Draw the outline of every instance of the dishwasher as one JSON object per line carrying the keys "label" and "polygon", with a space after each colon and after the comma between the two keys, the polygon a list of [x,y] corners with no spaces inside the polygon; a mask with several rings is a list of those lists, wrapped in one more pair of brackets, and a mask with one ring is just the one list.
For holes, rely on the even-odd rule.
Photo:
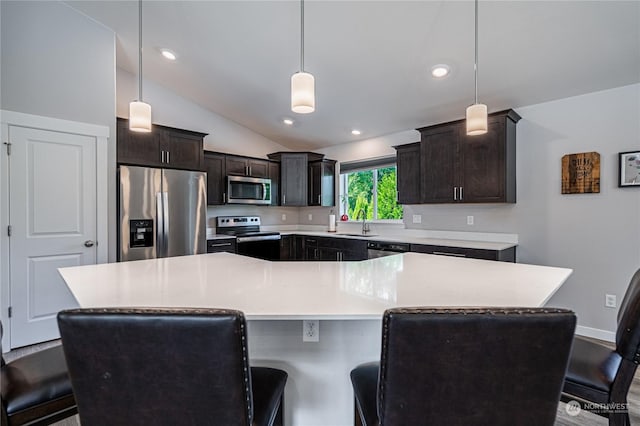
{"label": "dishwasher", "polygon": [[372,259],[411,251],[410,250],[410,244],[406,243],[386,242],[371,241],[367,243],[368,255],[368,259]]}

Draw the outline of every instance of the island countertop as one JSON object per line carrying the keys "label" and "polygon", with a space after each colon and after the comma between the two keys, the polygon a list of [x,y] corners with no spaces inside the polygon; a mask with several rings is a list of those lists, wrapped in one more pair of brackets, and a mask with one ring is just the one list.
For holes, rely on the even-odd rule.
{"label": "island countertop", "polygon": [[571,269],[408,253],[356,262],[272,262],[226,253],[199,255],[64,268],[59,271],[81,307],[155,306],[170,307],[210,307],[231,308],[243,311],[248,319],[265,320],[309,319],[334,320],[353,320],[379,319],[386,308],[414,306],[511,306],[532,307],[543,306],[572,273]]}

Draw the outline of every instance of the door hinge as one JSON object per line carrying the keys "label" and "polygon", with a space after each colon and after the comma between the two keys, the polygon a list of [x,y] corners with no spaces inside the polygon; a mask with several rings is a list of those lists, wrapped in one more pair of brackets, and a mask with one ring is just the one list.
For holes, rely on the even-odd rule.
{"label": "door hinge", "polygon": [[12,144],[8,142],[4,142],[4,145],[6,145],[7,155],[11,155],[11,146]]}
{"label": "door hinge", "polygon": [[10,305],[8,308],[8,317],[11,318],[12,316],[12,308]]}
{"label": "door hinge", "polygon": [[12,226],[10,225],[8,225],[7,230],[7,235],[10,237],[12,234]]}

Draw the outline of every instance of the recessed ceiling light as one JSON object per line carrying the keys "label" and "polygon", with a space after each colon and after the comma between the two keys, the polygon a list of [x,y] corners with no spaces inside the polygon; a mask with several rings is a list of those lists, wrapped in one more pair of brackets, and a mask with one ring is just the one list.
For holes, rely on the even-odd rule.
{"label": "recessed ceiling light", "polygon": [[176,54],[172,51],[168,49],[162,48],[164,49],[160,49],[162,56],[169,60],[173,61],[177,58]]}
{"label": "recessed ceiling light", "polygon": [[448,65],[444,64],[436,64],[438,65],[434,65],[431,69],[431,73],[434,78],[442,78],[447,76],[450,72],[450,68]]}
{"label": "recessed ceiling light", "polygon": [[359,136],[357,135],[361,135],[361,131],[356,129],[354,129],[351,131],[352,135]]}
{"label": "recessed ceiling light", "polygon": [[292,126],[294,124],[294,120],[293,120],[289,118],[284,118],[283,121],[284,124],[290,126]]}

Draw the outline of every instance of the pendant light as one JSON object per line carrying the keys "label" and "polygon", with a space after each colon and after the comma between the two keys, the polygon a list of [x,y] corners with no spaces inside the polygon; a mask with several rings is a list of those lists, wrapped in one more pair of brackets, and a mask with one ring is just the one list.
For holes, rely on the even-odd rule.
{"label": "pendant light", "polygon": [[475,60],[474,64],[475,82],[475,103],[466,109],[466,132],[468,136],[486,134],[488,129],[487,118],[487,105],[478,103],[478,0],[475,0]]}
{"label": "pendant light", "polygon": [[139,89],[138,100],[130,102],[129,109],[129,130],[137,132],[151,132],[151,106],[143,101],[142,92],[142,0],[139,0],[139,44],[138,91]]}
{"label": "pendant light", "polygon": [[304,71],[304,0],[301,0],[301,4],[300,8],[301,12],[300,65],[300,71],[292,75],[291,80],[291,108],[293,112],[304,114],[313,112],[315,109],[315,80],[313,75]]}

